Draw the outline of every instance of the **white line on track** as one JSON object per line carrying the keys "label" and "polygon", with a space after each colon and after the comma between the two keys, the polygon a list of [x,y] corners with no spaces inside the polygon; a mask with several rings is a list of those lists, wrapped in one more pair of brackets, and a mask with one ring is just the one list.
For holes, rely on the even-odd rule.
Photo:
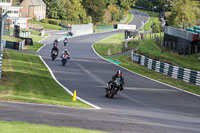
{"label": "white line on track", "polygon": [[[48,36],[37,42],[42,43],[41,41],[42,41],[47,38],[51,36],[49,33]],[[37,52],[38,52],[47,44],[43,43],[44,45],[37,50]]]}
{"label": "white line on track", "polygon": [[[52,71],[46,63],[42,58],[43,57],[39,56],[41,60],[45,65],[48,69],[51,75],[56,82],[63,88],[71,95],[73,96],[73,93],[67,88],[60,83],[56,78]],[[101,108],[83,99],[79,97],[77,97],[77,99],[95,108],[96,109],[101,109]]]}
{"label": "white line on track", "polygon": [[[71,95],[73,96],[73,94],[69,89],[64,86],[58,81],[50,68],[42,58],[39,54],[39,57],[41,60],[45,65],[48,69],[51,75],[56,82],[65,90]],[[96,109],[101,109],[101,108],[83,99],[79,97],[77,97],[77,99],[95,108]],[[47,45],[48,44],[43,43],[45,44],[39,49],[38,50],[37,52],[39,52],[43,47]],[[50,34],[48,37],[51,36]]]}

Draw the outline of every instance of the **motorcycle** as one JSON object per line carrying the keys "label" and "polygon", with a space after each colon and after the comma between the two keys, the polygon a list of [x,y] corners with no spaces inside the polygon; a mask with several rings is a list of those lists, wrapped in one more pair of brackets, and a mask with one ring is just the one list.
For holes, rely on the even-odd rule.
{"label": "motorcycle", "polygon": [[66,64],[68,59],[70,59],[69,55],[64,54],[61,56],[62,60],[61,61],[63,66],[65,66],[65,64]]}
{"label": "motorcycle", "polygon": [[58,51],[54,50],[52,52],[51,58],[52,56],[52,60],[55,60],[56,59],[58,55]]}
{"label": "motorcycle", "polygon": [[64,45],[65,47],[68,42],[68,40],[64,40]]}
{"label": "motorcycle", "polygon": [[111,98],[113,98],[114,95],[117,94],[117,93],[119,90],[121,86],[120,78],[116,78],[112,83],[108,84],[107,83],[106,94],[105,96]]}

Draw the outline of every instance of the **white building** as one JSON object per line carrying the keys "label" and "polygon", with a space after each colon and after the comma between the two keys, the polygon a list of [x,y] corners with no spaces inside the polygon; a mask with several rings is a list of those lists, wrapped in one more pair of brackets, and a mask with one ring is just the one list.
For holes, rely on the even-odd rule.
{"label": "white building", "polygon": [[12,6],[13,4],[13,0],[0,0],[0,13],[4,13],[3,14],[7,12],[9,21],[11,27],[15,25],[13,24],[16,24],[20,26],[20,28],[28,28],[28,19],[30,18],[25,18],[21,17],[21,12],[20,10],[24,7],[20,7]]}

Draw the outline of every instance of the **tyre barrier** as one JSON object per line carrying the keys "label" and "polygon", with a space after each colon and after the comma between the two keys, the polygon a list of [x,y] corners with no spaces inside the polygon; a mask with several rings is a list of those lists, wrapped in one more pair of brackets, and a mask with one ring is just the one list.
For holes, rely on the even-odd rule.
{"label": "tyre barrier", "polygon": [[131,55],[131,59],[132,61],[137,63],[150,69],[163,74],[171,77],[175,79],[181,80],[185,82],[200,86],[200,71],[197,71],[180,67],[176,66],[166,63],[155,60],[152,59],[142,55],[132,52]]}
{"label": "tyre barrier", "polygon": [[26,37],[31,35],[31,32],[27,31],[23,31],[20,35],[20,37]]}
{"label": "tyre barrier", "polygon": [[20,50],[24,47],[25,43],[25,40],[20,41],[22,42],[18,42],[6,41],[5,44],[5,48],[15,49]]}

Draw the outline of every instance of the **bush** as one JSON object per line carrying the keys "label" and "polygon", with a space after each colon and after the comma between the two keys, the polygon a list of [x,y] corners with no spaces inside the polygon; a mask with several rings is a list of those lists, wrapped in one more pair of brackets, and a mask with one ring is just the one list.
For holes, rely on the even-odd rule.
{"label": "bush", "polygon": [[49,23],[49,19],[42,19],[41,22],[44,23]]}
{"label": "bush", "polygon": [[160,23],[153,23],[151,27],[152,27],[153,31],[153,33],[157,33],[161,32],[162,28],[160,25]]}
{"label": "bush", "polygon": [[58,25],[60,24],[60,20],[58,20],[50,19],[49,22],[49,24]]}

